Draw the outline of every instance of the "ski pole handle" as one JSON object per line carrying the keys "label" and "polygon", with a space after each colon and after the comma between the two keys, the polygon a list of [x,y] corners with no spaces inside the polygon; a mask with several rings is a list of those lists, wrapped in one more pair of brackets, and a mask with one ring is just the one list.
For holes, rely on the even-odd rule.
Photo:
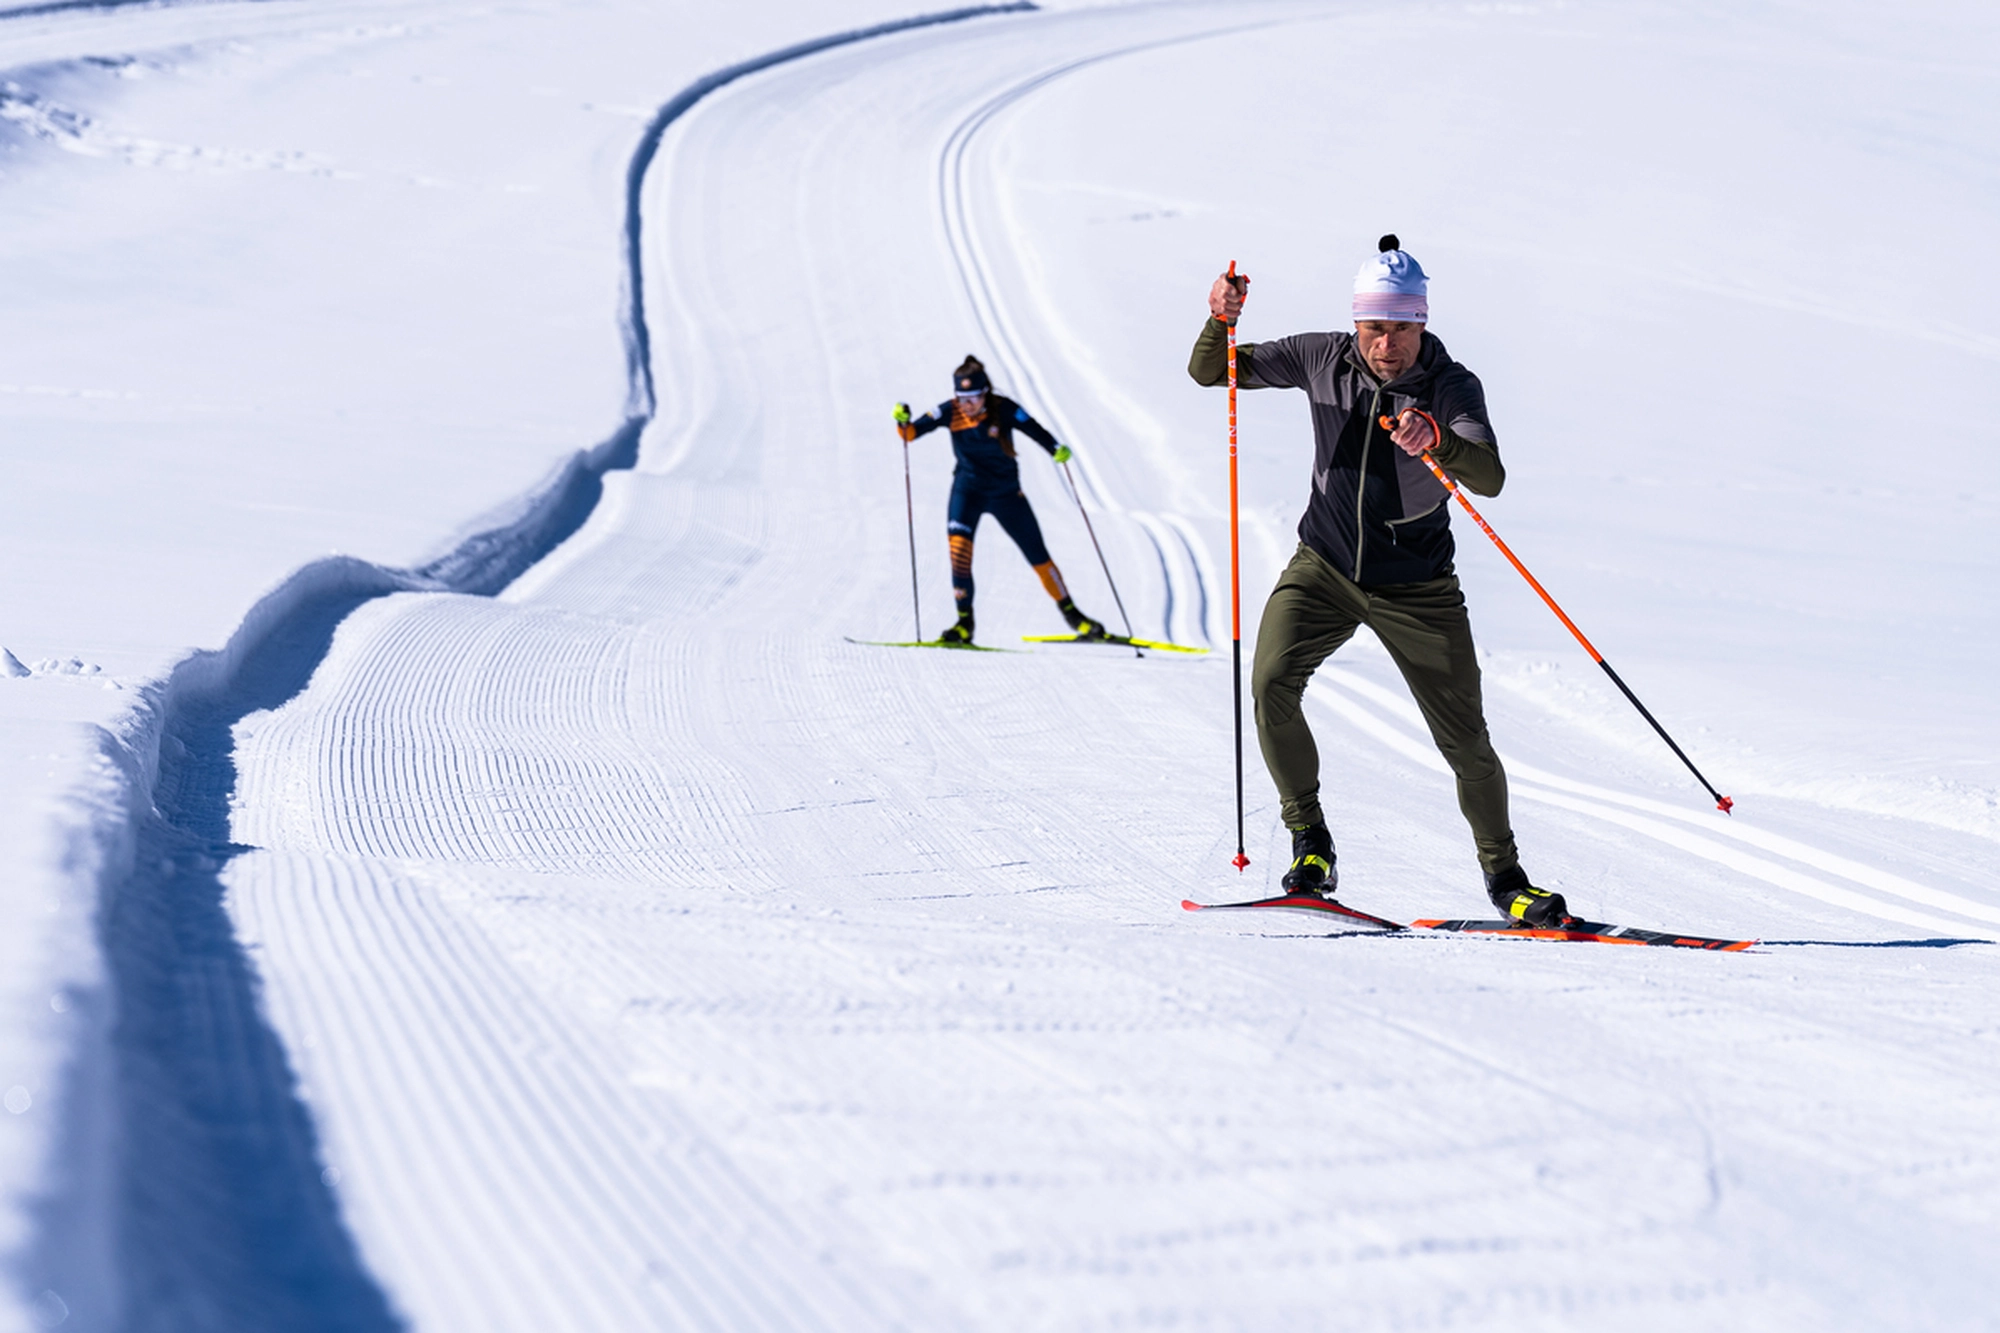
{"label": "ski pole handle", "polygon": [[[1247,286],[1247,276],[1238,275],[1236,261],[1232,260],[1225,275],[1225,280],[1236,294],[1239,301],[1243,299]],[[1233,319],[1223,321],[1227,326],[1233,330],[1237,321]]]}

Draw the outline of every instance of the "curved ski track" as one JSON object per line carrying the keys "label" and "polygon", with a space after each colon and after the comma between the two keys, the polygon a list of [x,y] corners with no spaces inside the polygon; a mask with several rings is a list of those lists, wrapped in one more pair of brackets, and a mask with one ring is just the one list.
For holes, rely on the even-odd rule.
{"label": "curved ski track", "polygon": [[[1921,996],[1855,998],[1852,972],[1790,956],[1605,958],[1479,942],[1192,930],[1174,919],[1177,895],[1217,892],[1229,790],[1226,665],[1067,649],[1011,657],[902,652],[843,644],[843,632],[897,637],[906,577],[898,453],[879,410],[981,344],[1021,387],[1037,384],[1034,324],[1005,307],[986,252],[982,143],[1028,91],[1098,61],[1246,23],[1165,7],[1054,15],[895,35],[754,75],[717,92],[664,136],[648,180],[644,263],[662,411],[581,532],[496,599],[401,593],[355,611],[303,694],[236,727],[238,780],[228,905],[261,969],[363,1255],[418,1328],[1094,1327],[1168,1317],[1231,1326],[1554,1320],[1582,1309],[1636,1328],[1797,1322],[1808,1308],[1762,1266],[1837,1210],[1880,1258],[1824,1280],[1854,1328],[1885,1309],[1871,1278],[1919,1272],[1949,1309],[1980,1266],[1918,1218],[1901,1179],[1944,1169],[1991,1118],[1991,1086],[1899,1041],[1936,1015]],[[1580,864],[1680,882],[1683,909],[1823,931],[1856,906],[1959,937],[1983,932],[1979,905],[1757,829],[1685,821],[1662,803],[1516,765]],[[1379,786],[1350,796],[1360,837],[1342,848],[1396,912],[1464,897],[1464,852],[1419,725],[1362,670],[1340,669],[1318,693],[1380,766]],[[1213,517],[1111,502],[1117,440],[1089,402],[1030,402],[1105,460],[1081,475],[1139,625],[1214,635]],[[1049,624],[1048,603],[997,532],[980,545],[981,631],[996,640]],[[1064,493],[1031,464],[1027,486],[1086,606],[1105,600]],[[1772,1097],[1837,1098],[1843,1120],[1814,1140],[1754,1128]],[[941,614],[943,450],[912,451],[928,510],[924,585]],[[1258,787],[1259,870],[1281,861],[1267,787]],[[1904,1114],[1915,1086],[1951,1088],[1914,1124]],[[1147,505],[1143,469],[1124,467],[1118,488]]]}

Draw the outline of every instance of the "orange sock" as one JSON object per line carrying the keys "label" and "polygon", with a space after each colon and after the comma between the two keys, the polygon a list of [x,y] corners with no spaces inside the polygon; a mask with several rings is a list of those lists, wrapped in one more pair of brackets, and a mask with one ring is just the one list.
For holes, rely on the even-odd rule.
{"label": "orange sock", "polygon": [[1058,602],[1066,600],[1069,595],[1059,570],[1053,561],[1047,561],[1033,567],[1050,597]]}

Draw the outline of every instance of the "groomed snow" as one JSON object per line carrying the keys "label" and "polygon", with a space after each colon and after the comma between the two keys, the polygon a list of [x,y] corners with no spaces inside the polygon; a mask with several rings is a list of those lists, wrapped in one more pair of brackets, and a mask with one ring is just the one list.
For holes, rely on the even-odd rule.
{"label": "groomed snow", "polygon": [[[1996,1257],[2000,718],[1990,699],[1994,399],[1996,23],[1977,7],[1264,4],[1053,7],[869,34],[732,78],[659,127],[699,79],[803,42],[909,16],[885,7],[272,3],[0,11],[0,247],[17,316],[0,329],[0,555],[10,573],[0,660],[0,863],[10,924],[0,971],[0,1232],[16,1281],[1,1328],[1987,1328]],[[1223,402],[1184,375],[1209,280],[1231,258],[1254,276],[1246,339],[1341,324],[1348,274],[1389,229],[1432,271],[1433,329],[1485,380],[1510,482],[1483,510],[1738,808],[1725,819],[1469,523],[1455,527],[1527,868],[1591,917],[1767,941],[1736,956],[1332,931],[1317,922],[1187,916],[1177,903],[1262,894],[1287,857],[1273,794],[1250,747],[1250,873],[1233,873]],[[1078,647],[964,656],[857,645],[911,633],[902,469],[887,407],[934,402],[968,349],[1064,439],[1135,631],[1215,647],[1201,658]],[[1484,908],[1448,781],[1386,656],[1363,635],[1312,692],[1348,900],[1404,920]],[[1245,636],[1290,542],[1309,466],[1303,404],[1273,393],[1244,402]],[[983,642],[1061,627],[1012,546],[989,524],[978,551]],[[1116,618],[1075,502],[1038,454],[1023,480],[1080,603]],[[912,448],[924,631],[945,623],[945,445]]]}

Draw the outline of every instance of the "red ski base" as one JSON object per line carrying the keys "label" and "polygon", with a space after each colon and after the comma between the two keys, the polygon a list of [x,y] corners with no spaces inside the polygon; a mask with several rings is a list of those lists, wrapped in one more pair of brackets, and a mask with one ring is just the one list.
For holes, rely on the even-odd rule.
{"label": "red ski base", "polygon": [[1245,902],[1216,904],[1203,904],[1184,899],[1181,905],[1187,911],[1257,909],[1284,909],[1349,919],[1392,931],[1406,929],[1401,924],[1347,907],[1333,900],[1312,895],[1295,894]]}

